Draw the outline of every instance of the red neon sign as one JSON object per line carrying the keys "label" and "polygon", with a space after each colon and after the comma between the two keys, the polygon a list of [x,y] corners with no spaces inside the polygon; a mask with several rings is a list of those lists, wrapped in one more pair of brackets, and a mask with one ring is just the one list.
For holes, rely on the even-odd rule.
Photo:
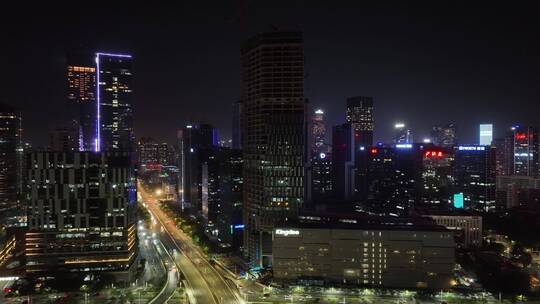
{"label": "red neon sign", "polygon": [[519,140],[522,140],[527,138],[527,135],[524,133],[516,133],[515,138]]}
{"label": "red neon sign", "polygon": [[424,156],[430,158],[439,157],[443,157],[443,152],[441,151],[426,151],[424,154]]}

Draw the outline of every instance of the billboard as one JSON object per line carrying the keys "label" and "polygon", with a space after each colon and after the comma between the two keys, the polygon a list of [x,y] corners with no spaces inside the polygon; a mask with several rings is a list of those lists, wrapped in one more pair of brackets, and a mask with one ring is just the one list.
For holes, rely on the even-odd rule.
{"label": "billboard", "polygon": [[453,196],[453,204],[455,208],[463,208],[464,206],[464,197],[463,193],[455,193]]}
{"label": "billboard", "polygon": [[479,131],[479,145],[491,145],[493,138],[493,124],[480,124]]}

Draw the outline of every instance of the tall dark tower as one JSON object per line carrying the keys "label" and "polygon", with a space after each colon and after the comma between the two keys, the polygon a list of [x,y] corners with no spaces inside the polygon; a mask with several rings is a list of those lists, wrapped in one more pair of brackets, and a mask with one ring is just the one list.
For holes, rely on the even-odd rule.
{"label": "tall dark tower", "polygon": [[21,118],[19,113],[13,108],[6,105],[0,104],[0,133],[0,213],[5,210],[17,207],[17,195],[20,189],[19,185],[21,177],[20,163],[21,164],[19,151],[21,148]]}
{"label": "tall dark tower", "polygon": [[96,80],[96,72],[95,63],[92,62],[90,55],[84,56],[70,56],[68,59],[67,71],[68,89],[68,98],[72,103],[78,107],[79,113],[78,122],[79,120],[79,146],[80,150],[85,151],[93,150],[96,130],[96,102],[95,98],[96,88],[95,84]]}
{"label": "tall dark tower", "polygon": [[253,265],[267,265],[271,263],[271,236],[273,225],[297,219],[299,209],[304,202],[304,177],[306,122],[304,91],[304,58],[302,33],[296,32],[275,31],[257,35],[244,43],[241,49],[242,65],[242,100],[244,104],[243,144],[244,154],[244,222],[245,226],[244,243],[248,257]]}
{"label": "tall dark tower", "polygon": [[374,145],[373,144],[374,116],[373,107],[373,97],[357,96],[355,97],[351,97],[347,99],[347,109],[346,116],[347,122],[351,124],[354,130],[355,142],[356,147],[362,146],[366,147]]}
{"label": "tall dark tower", "polygon": [[96,89],[96,99],[98,104],[96,109],[97,115],[96,120],[97,124],[94,151],[100,151],[115,150],[130,151],[134,150],[133,118],[132,105],[132,90],[131,86],[132,76],[131,70],[132,62],[132,57],[128,55],[101,53],[96,53],[96,70],[97,72],[96,81],[98,85]]}

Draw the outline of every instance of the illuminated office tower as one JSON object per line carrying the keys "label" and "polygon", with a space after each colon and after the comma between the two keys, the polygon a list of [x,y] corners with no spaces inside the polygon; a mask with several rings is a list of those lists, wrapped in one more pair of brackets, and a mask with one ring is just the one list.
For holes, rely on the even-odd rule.
{"label": "illuminated office tower", "polygon": [[480,124],[479,127],[479,144],[487,146],[487,145],[491,145],[493,140],[493,124]]}
{"label": "illuminated office tower", "polygon": [[324,150],[326,131],[326,127],[324,117],[324,111],[321,109],[317,109],[312,116],[311,133],[312,138],[311,143],[312,154],[314,157],[321,153],[327,152],[326,148]]}
{"label": "illuminated office tower", "polygon": [[412,130],[408,129],[404,123],[397,123],[394,125],[395,133],[393,141],[396,144],[409,144],[413,143],[413,135]]}
{"label": "illuminated office tower", "polygon": [[538,153],[539,145],[538,130],[532,127],[523,127],[517,126],[512,128],[512,131],[514,143],[513,147],[514,151],[513,166],[513,174],[520,176],[534,176],[538,175]]}
{"label": "illuminated office tower", "polygon": [[306,102],[304,96],[304,58],[302,33],[275,31],[257,35],[246,41],[241,47],[242,69],[242,87],[243,115],[244,185],[244,221],[245,227],[244,236],[246,252],[253,265],[267,265],[271,263],[271,242],[272,230],[276,224],[296,219],[300,208],[304,202],[304,165],[306,161]]}
{"label": "illuminated office tower", "polygon": [[486,146],[480,145],[476,146],[460,146],[455,147],[454,174],[454,181],[455,189],[454,193],[462,193],[464,200],[464,208],[486,212],[495,210],[496,204],[495,194],[496,192],[496,164],[495,160],[496,156],[496,150],[490,146]]}
{"label": "illuminated office tower", "polygon": [[431,142],[436,145],[442,147],[448,148],[452,148],[457,142],[456,131],[456,127],[454,123],[449,123],[445,125],[433,125],[431,132]]}
{"label": "illuminated office tower", "polygon": [[134,151],[133,117],[132,106],[132,88],[131,90],[132,76],[131,70],[132,62],[132,57],[128,55],[101,53],[96,53],[96,83],[98,84],[96,90],[96,119],[97,125],[94,146],[94,151],[106,151],[111,150]]}
{"label": "illuminated office tower", "polygon": [[22,148],[21,143],[22,128],[21,127],[21,116],[14,108],[0,103],[0,192],[0,212],[17,207],[17,196],[21,189],[20,184],[22,176],[21,161],[22,154],[20,150]]}
{"label": "illuminated office tower", "polygon": [[373,145],[374,116],[373,107],[373,97],[357,96],[355,97],[351,97],[347,99],[347,107],[346,118],[348,123],[351,123],[354,131],[355,147],[363,146],[365,147]]}
{"label": "illuminated office tower", "polygon": [[496,153],[496,176],[509,176],[513,175],[514,169],[514,144],[513,133],[509,132],[503,137],[492,140],[495,147]]}
{"label": "illuminated office tower", "polygon": [[67,72],[68,88],[68,99],[77,105],[79,110],[79,149],[89,151],[94,149],[94,142],[96,130],[96,106],[95,102],[96,86],[96,74],[95,63],[93,63],[90,55],[86,58],[76,58],[72,56],[68,60]]}
{"label": "illuminated office tower", "polygon": [[28,231],[26,235],[26,271],[30,274],[49,274],[66,272],[91,272],[114,271],[120,280],[129,281],[135,273],[135,267],[131,267],[136,260],[138,244],[135,221],[136,199],[135,178],[131,161],[130,153],[126,152],[31,152],[27,157],[28,176],[24,179],[28,193],[26,199],[28,211]]}
{"label": "illuminated office tower", "polygon": [[208,158],[213,148],[217,146],[218,141],[217,134],[217,130],[208,124],[194,125],[190,124],[179,130],[177,134],[179,156],[177,165],[180,171],[181,205],[183,210],[188,209],[196,213],[201,212],[202,206],[201,182],[202,178],[202,165]]}

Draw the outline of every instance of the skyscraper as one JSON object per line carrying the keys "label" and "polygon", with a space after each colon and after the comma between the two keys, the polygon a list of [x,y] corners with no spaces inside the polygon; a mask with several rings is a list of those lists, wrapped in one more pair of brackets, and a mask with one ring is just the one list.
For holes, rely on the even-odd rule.
{"label": "skyscraper", "polygon": [[396,144],[409,144],[413,143],[413,135],[412,130],[408,129],[404,123],[396,123],[394,126],[395,133],[393,141]]}
{"label": "skyscraper", "polygon": [[96,72],[95,63],[92,63],[91,57],[80,56],[76,58],[72,56],[68,60],[67,72],[68,88],[68,99],[78,107],[79,113],[78,121],[80,126],[79,135],[79,149],[86,151],[93,150],[96,130],[96,112],[97,110],[95,102],[96,86]]}
{"label": "skyscraper", "polygon": [[538,129],[531,127],[523,127],[517,126],[512,128],[514,144],[513,147],[514,157],[513,161],[514,169],[514,175],[523,176],[538,176],[539,160],[538,156],[539,144]]}
{"label": "skyscraper", "polygon": [[361,146],[367,147],[373,145],[374,116],[373,107],[373,97],[357,96],[355,97],[351,97],[347,99],[347,105],[346,118],[348,123],[351,123],[354,131],[355,145],[356,147]]}
{"label": "skyscraper", "polygon": [[298,32],[274,31],[258,35],[246,41],[241,47],[242,67],[242,100],[244,104],[243,148],[244,152],[244,220],[245,228],[244,237],[247,256],[254,265],[267,265],[271,263],[271,235],[275,224],[295,219],[304,201],[304,165],[306,161],[306,149],[305,145],[306,127],[304,88],[304,59],[302,34]]}
{"label": "skyscraper", "polygon": [[454,175],[455,193],[463,193],[464,203],[464,208],[480,211],[494,211],[496,206],[496,176],[495,149],[490,146],[461,146],[455,147]]}
{"label": "skyscraper", "polygon": [[52,151],[70,151],[74,152],[80,150],[80,142],[79,125],[77,121],[73,120],[68,123],[64,126],[60,126],[51,131],[49,135],[50,139],[49,144],[49,149]]}
{"label": "skyscraper", "polygon": [[318,156],[319,152],[320,154],[328,151],[324,149],[326,132],[326,128],[324,116],[324,111],[321,109],[317,109],[312,116],[311,127],[311,137],[312,135],[311,143],[312,147],[311,148],[313,156]]}
{"label": "skyscraper", "polygon": [[94,151],[100,151],[115,150],[130,151],[134,150],[133,118],[132,107],[132,91],[131,86],[132,78],[131,67],[133,58],[129,55],[102,53],[96,53],[96,70],[97,74],[96,79],[97,87],[96,89],[97,111],[96,120],[97,124]]}
{"label": "skyscraper", "polygon": [[0,104],[0,192],[0,213],[5,210],[17,207],[17,195],[20,189],[19,185],[22,174],[20,164],[20,157],[22,156],[19,150],[22,148],[21,143],[21,136],[22,132],[21,125],[21,116],[15,109],[6,105]]}
{"label": "skyscraper", "polygon": [[493,140],[493,124],[480,124],[479,127],[479,144],[482,145],[491,145]]}
{"label": "skyscraper", "polygon": [[180,171],[181,195],[182,210],[188,209],[196,213],[201,211],[201,193],[202,165],[208,158],[211,151],[217,144],[217,132],[212,126],[207,124],[195,125],[190,124],[179,130],[177,136],[179,150],[178,167]]}
{"label": "skyscraper", "polygon": [[25,183],[28,190],[27,200],[28,214],[28,231],[26,235],[26,269],[28,273],[49,275],[55,272],[78,272],[111,271],[122,273],[121,280],[130,281],[135,269],[131,267],[136,259],[138,246],[135,221],[136,197],[135,180],[130,154],[126,152],[31,152],[27,158],[28,176]]}
{"label": "skyscraper", "polygon": [[507,133],[504,137],[495,139],[493,142],[496,150],[496,175],[507,176],[513,175],[514,169],[514,141],[512,133]]}
{"label": "skyscraper", "polygon": [[[334,126],[332,133],[332,157],[333,185],[334,195],[337,199],[344,200],[349,200],[353,198],[355,186],[355,130],[351,123],[345,123],[345,124]],[[366,149],[362,147],[361,149]]]}
{"label": "skyscraper", "polygon": [[453,123],[449,123],[444,125],[433,125],[431,132],[431,141],[432,143],[441,147],[450,148],[457,144],[456,129],[456,125]]}
{"label": "skyscraper", "polygon": [[232,148],[235,149],[241,149],[242,145],[242,132],[243,128],[242,127],[243,123],[242,119],[243,115],[242,116],[243,108],[243,102],[240,100],[233,104],[233,108],[232,131]]}

